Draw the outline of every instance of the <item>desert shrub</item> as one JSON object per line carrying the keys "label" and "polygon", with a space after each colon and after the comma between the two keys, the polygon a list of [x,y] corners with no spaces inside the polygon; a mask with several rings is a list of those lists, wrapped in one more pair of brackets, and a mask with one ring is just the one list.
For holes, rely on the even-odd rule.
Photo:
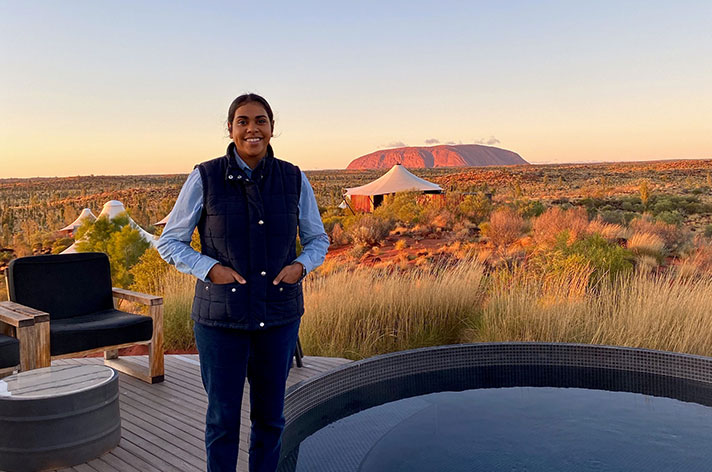
{"label": "desert shrub", "polygon": [[343,222],[345,218],[343,215],[333,215],[322,218],[322,222],[325,230],[327,234],[331,234],[332,231],[335,225],[343,226]]}
{"label": "desert shrub", "polygon": [[386,238],[394,225],[392,221],[384,219],[374,215],[363,215],[357,223],[349,229],[349,236],[357,243],[365,244],[371,246],[378,244]]}
{"label": "desert shrub", "polygon": [[400,251],[404,250],[407,246],[407,242],[405,240],[401,239],[398,239],[394,245],[394,248],[399,251]]}
{"label": "desert shrub", "polygon": [[330,238],[332,244],[339,245],[343,245],[349,243],[349,238],[346,232],[344,231],[339,223],[336,223],[329,234]]}
{"label": "desert shrub", "polygon": [[546,251],[540,252],[532,262],[540,273],[563,276],[572,273],[579,273],[589,271],[588,284],[592,286],[599,286],[605,279],[614,280],[619,276],[630,272],[633,267],[632,262],[633,258],[630,251],[606,240],[598,234],[591,235],[578,240],[573,240],[568,233],[568,230],[564,230],[556,237],[556,241],[553,247]]}
{"label": "desert shrub", "polygon": [[59,238],[52,243],[51,250],[51,254],[59,254],[73,244],[74,240],[71,238]]}
{"label": "desert shrub", "polygon": [[369,251],[370,247],[369,245],[362,243],[355,243],[349,251],[350,256],[355,259],[360,259]]}
{"label": "desert shrub", "polygon": [[544,213],[546,209],[545,205],[541,202],[537,200],[527,200],[523,201],[520,201],[516,204],[518,212],[523,218],[528,219],[539,216]]}
{"label": "desert shrub", "polygon": [[664,241],[666,250],[666,255],[677,255],[681,254],[690,242],[690,238],[688,232],[675,225],[660,221],[657,221],[648,215],[644,216],[633,220],[630,225],[631,230],[640,233],[648,233],[658,235]]}
{"label": "desert shrub", "polygon": [[505,207],[494,211],[491,215],[488,224],[482,226],[483,235],[487,237],[496,246],[501,247],[509,245],[521,237],[526,227],[526,222],[516,211],[509,207]]}
{"label": "desert shrub", "polygon": [[661,222],[673,225],[680,226],[684,223],[685,217],[676,210],[672,211],[664,211],[656,215],[656,219]]}
{"label": "desert shrub", "polygon": [[708,240],[704,238],[696,238],[693,248],[685,257],[681,259],[678,268],[678,272],[682,275],[687,276],[704,274],[708,275],[712,274],[712,246]]}
{"label": "desert shrub", "polygon": [[533,224],[533,236],[535,241],[540,245],[544,247],[549,247],[556,244],[558,235],[565,231],[572,242],[584,234],[588,226],[589,222],[586,209],[582,207],[577,207],[566,210],[559,207],[554,207],[549,209],[536,219]]}
{"label": "desert shrub", "polygon": [[610,210],[606,211],[598,211],[598,218],[607,223],[622,225],[627,225],[635,218],[639,216],[637,213],[631,211],[615,210]]}
{"label": "desert shrub", "polygon": [[419,192],[400,192],[390,196],[386,196],[383,203],[374,211],[373,215],[384,220],[393,220],[408,225],[417,224],[420,220],[423,206],[418,204]]}
{"label": "desert shrub", "polygon": [[465,195],[462,200],[457,206],[457,213],[462,217],[476,224],[478,224],[486,220],[491,214],[493,207],[491,200],[483,193],[478,193],[473,195]]}
{"label": "desert shrub", "polygon": [[712,237],[712,224],[709,224],[705,226],[703,230],[703,235],[708,238]]}

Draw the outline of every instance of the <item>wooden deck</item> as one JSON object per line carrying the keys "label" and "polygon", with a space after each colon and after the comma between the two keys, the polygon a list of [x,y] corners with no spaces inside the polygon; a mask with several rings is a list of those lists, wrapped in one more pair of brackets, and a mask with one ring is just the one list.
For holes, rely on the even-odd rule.
{"label": "wooden deck", "polygon": [[[61,470],[63,472],[165,472],[169,471],[198,472],[206,470],[204,443],[204,425],[207,399],[201,382],[198,355],[167,355],[165,361],[165,382],[151,385],[120,373],[120,407],[122,423],[122,435],[120,445],[110,452],[90,462]],[[290,385],[350,361],[338,358],[304,357],[304,368],[292,368],[287,384]],[[249,427],[249,388],[247,384],[243,396],[240,449],[238,460],[238,471],[247,471]],[[83,363],[102,363],[102,358],[56,360],[52,365],[61,365]],[[146,364],[148,356],[135,356],[131,361]]]}

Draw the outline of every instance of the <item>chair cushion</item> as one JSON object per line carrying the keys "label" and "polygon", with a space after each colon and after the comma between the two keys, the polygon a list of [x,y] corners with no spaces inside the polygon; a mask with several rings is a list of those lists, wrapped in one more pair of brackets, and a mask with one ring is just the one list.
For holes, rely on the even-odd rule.
{"label": "chair cushion", "polygon": [[92,314],[56,320],[50,322],[50,350],[52,356],[88,350],[101,347],[150,340],[152,336],[153,326],[151,317],[132,314],[113,309]]}
{"label": "chair cushion", "polygon": [[105,253],[77,253],[73,254],[47,255],[18,258],[10,262],[7,271],[10,300],[49,313],[52,322],[59,319],[84,315],[113,308],[112,290],[109,260]]}
{"label": "chair cushion", "polygon": [[0,334],[0,369],[16,366],[20,364],[20,360],[19,343],[17,339],[12,337]]}

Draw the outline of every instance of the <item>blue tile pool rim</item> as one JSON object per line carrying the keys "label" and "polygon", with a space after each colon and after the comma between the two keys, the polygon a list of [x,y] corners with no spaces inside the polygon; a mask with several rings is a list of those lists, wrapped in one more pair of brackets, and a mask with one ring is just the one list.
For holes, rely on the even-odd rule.
{"label": "blue tile pool rim", "polygon": [[465,344],[431,347],[385,354],[349,363],[294,385],[288,389],[285,401],[285,427],[282,450],[283,458],[310,434],[336,420],[365,409],[399,399],[441,391],[460,391],[469,389],[526,386],[587,388],[638,393],[674,398],[712,406],[712,358],[695,355],[637,348],[597,345],[557,343],[511,342]]}

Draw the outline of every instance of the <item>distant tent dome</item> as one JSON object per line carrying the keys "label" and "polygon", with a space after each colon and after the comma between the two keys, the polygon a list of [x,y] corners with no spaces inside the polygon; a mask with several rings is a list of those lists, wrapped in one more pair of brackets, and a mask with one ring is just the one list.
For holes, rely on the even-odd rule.
{"label": "distant tent dome", "polygon": [[[99,215],[96,219],[104,217],[111,219],[113,219],[122,213],[126,212],[124,205],[120,201],[112,200],[105,203]],[[157,243],[157,237],[149,233],[140,227],[127,213],[128,220],[131,227],[137,230],[144,240],[150,243],[152,247],[155,247]],[[77,241],[68,248],[61,252],[62,254],[73,253],[77,252],[76,247]]]}
{"label": "distant tent dome", "polygon": [[420,191],[426,193],[442,193],[442,188],[438,185],[416,176],[410,172],[400,164],[396,164],[385,174],[379,178],[367,184],[361,186],[346,189],[344,196],[349,198],[354,209],[368,212],[372,211],[382,203],[385,195],[409,191]]}
{"label": "distant tent dome", "polygon": [[109,219],[113,219],[121,213],[126,211],[125,207],[120,201],[116,200],[112,200],[105,203],[103,207],[101,212],[98,217],[100,218],[104,216],[108,217]]}
{"label": "distant tent dome", "polygon": [[94,222],[97,218],[92,212],[89,208],[84,208],[79,215],[73,222],[61,229],[59,231],[68,235],[68,236],[72,236],[75,230],[87,219]]}

